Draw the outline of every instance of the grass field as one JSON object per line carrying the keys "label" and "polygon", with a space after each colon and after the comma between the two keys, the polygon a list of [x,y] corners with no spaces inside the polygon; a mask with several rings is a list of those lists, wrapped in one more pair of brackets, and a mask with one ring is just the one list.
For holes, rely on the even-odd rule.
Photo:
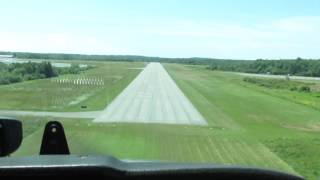
{"label": "grass field", "polygon": [[[142,159],[187,162],[210,162],[228,164],[248,165],[268,168],[286,170],[284,171],[295,172],[285,162],[280,159],[266,147],[257,141],[244,141],[231,134],[226,135],[225,133],[215,129],[207,127],[192,126],[166,125],[126,124],[93,124],[89,121],[69,120],[62,120],[65,126],[67,137],[70,143],[71,152],[77,154],[103,154],[101,155],[111,154],[117,157],[125,159]],[[22,147],[15,155],[17,156],[29,154],[37,154],[39,151],[39,147],[33,144],[40,144],[41,140],[42,128],[40,128],[26,138],[23,143]]]}
{"label": "grass field", "polygon": [[[251,84],[255,84],[266,88],[260,88],[259,90],[265,93],[282,98],[300,104],[306,105],[313,108],[320,110],[320,82],[304,80],[305,81],[299,80],[289,80],[291,81],[275,79],[261,78],[253,78],[247,77],[243,79],[246,81],[251,83],[249,83],[244,84],[248,87],[255,87],[254,85],[252,86]],[[301,91],[301,88],[307,88],[307,91]]]}
{"label": "grass field", "polygon": [[[56,78],[28,81],[21,83],[0,86],[0,94],[5,94],[5,96],[0,96],[0,109],[19,110],[32,110],[55,111],[83,111],[100,110],[104,109],[109,102],[130,83],[141,70],[139,67],[143,67],[144,63],[124,63],[100,62],[98,63],[90,62],[85,63],[96,67],[76,75],[63,75]],[[77,80],[81,78],[89,81],[85,84],[76,84]],[[81,105],[86,105],[88,109],[81,109]],[[99,83],[93,84],[92,80],[99,81]],[[60,82],[63,81],[69,80],[69,82]],[[81,62],[71,62],[74,63],[83,63]]]}
{"label": "grass field", "polygon": [[[242,80],[243,77],[228,73],[207,70],[201,66],[188,66],[172,64],[165,65],[168,72],[185,94],[206,119],[209,126],[196,126],[149,124],[107,124],[91,123],[92,120],[60,119],[64,124],[72,154],[110,154],[123,159],[142,159],[187,162],[209,162],[227,164],[247,165],[267,168],[300,174],[309,179],[316,179],[320,173],[320,156],[319,152],[320,146],[320,111],[307,105],[293,101],[288,97],[284,98],[286,91],[281,91],[270,89],[247,83]],[[52,118],[36,119],[36,124],[31,117],[20,117],[28,129],[22,147],[13,155],[17,156],[37,154],[39,150],[43,128],[39,128]],[[88,101],[96,102],[89,97]],[[68,110],[77,110],[71,108]]]}
{"label": "grass field", "polygon": [[[206,71],[201,67],[172,65],[168,65],[169,72],[193,103],[207,119],[210,125],[215,126],[222,127],[230,133],[233,132],[244,141],[249,140],[255,140],[261,143],[268,148],[286,162],[296,171],[309,179],[316,179],[319,175],[320,170],[319,166],[320,160],[320,145],[319,141],[320,129],[320,111],[310,106],[291,99],[288,95],[288,91],[273,90],[249,84],[243,81],[241,77],[227,73]],[[305,93],[295,94],[300,100],[307,96]],[[310,94],[306,99],[311,99]]]}

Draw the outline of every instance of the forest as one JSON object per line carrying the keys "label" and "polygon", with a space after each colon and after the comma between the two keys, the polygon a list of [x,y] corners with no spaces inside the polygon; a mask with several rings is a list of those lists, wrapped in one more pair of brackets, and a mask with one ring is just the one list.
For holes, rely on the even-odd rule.
{"label": "forest", "polygon": [[75,64],[71,65],[71,67],[65,67],[61,68],[55,67],[49,62],[44,61],[40,63],[31,62],[21,63],[13,63],[9,64],[1,63],[0,61],[0,85],[15,83],[30,80],[41,79],[55,77],[62,74],[77,74],[84,69],[79,67],[79,65]]}
{"label": "forest", "polygon": [[17,52],[0,52],[0,54],[13,55],[14,58],[27,59],[42,59],[47,60],[51,59],[60,60],[72,60],[107,61],[126,61],[131,62],[135,61],[144,62],[151,62],[174,63],[186,64],[195,65],[206,65],[208,69],[212,70],[229,71],[252,73],[281,75],[286,74],[303,76],[320,77],[320,59],[305,59],[299,57],[295,59],[289,59],[271,60],[267,59],[247,60],[218,59],[214,58],[201,58],[197,57],[187,58],[174,58],[152,57],[145,56],[125,55],[95,55],[73,54],[49,53],[39,53]]}
{"label": "forest", "polygon": [[222,61],[212,61],[208,68],[212,70],[233,71],[251,73],[266,74],[270,74],[281,75],[286,74],[302,76],[320,77],[320,60],[309,60],[298,58],[294,60],[261,60],[263,59],[252,61],[242,61],[238,62]]}

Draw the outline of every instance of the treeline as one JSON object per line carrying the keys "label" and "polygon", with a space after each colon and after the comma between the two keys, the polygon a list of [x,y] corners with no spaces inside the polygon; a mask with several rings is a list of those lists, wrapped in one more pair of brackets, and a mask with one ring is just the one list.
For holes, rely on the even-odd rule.
{"label": "treeline", "polygon": [[144,62],[154,62],[173,63],[177,63],[197,65],[207,65],[209,69],[214,70],[231,71],[253,73],[267,73],[279,75],[282,74],[286,74],[306,76],[320,76],[320,60],[310,60],[299,58],[292,60],[263,60],[261,59],[253,61],[251,60],[227,60],[223,59],[203,58],[193,57],[195,58],[173,58],[151,57],[143,56],[121,55],[94,55],[72,54],[50,53],[39,53],[17,52],[0,52],[0,54],[12,55],[16,58],[29,59],[39,59],[72,60],[83,60],[106,61],[127,61],[131,62],[135,61]]}
{"label": "treeline", "polygon": [[209,64],[208,69],[212,70],[229,71],[243,72],[247,72],[247,70],[249,70],[251,65],[254,64],[254,61],[248,60],[214,60],[216,61],[211,61]]}
{"label": "treeline", "polygon": [[55,70],[58,74],[58,75],[67,74],[78,74],[82,71],[83,71],[93,68],[93,66],[89,66],[89,65],[85,67],[80,67],[79,64],[71,64],[71,66],[69,67],[56,67]]}
{"label": "treeline", "polygon": [[35,63],[29,62],[27,63],[16,63],[8,64],[0,63],[0,75],[1,73],[0,80],[0,84],[9,84],[23,81],[28,80],[40,79],[54,77],[58,75],[57,73],[52,66],[50,62]]}
{"label": "treeline", "polygon": [[306,60],[299,58],[295,60],[266,60],[246,61],[232,62],[228,61],[220,62],[212,62],[209,67],[209,69],[214,70],[233,71],[250,73],[269,74],[281,75],[286,74],[302,76],[320,77],[320,60]]}
{"label": "treeline", "polygon": [[80,68],[79,65],[72,65],[71,67],[65,68],[59,68],[53,67],[51,63],[49,62],[45,62],[37,63],[33,62],[21,63],[13,63],[9,64],[1,63],[0,61],[0,85],[15,83],[30,80],[49,78],[58,76],[60,74],[76,74],[85,69]]}
{"label": "treeline", "polygon": [[192,58],[173,58],[151,57],[146,56],[126,55],[96,55],[74,54],[52,53],[39,53],[19,52],[0,52],[0,54],[7,55],[13,55],[14,58],[27,59],[34,59],[55,60],[76,60],[109,61],[127,61],[132,62],[136,61],[143,62],[158,62],[179,63],[188,64],[201,65],[199,64],[205,65],[209,65],[211,61],[215,60],[217,59],[207,58],[200,58],[196,57]]}

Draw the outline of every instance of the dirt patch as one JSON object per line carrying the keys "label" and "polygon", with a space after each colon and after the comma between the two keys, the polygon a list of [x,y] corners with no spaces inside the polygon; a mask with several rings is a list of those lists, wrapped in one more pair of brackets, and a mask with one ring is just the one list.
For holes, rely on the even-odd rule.
{"label": "dirt patch", "polygon": [[297,125],[292,125],[286,124],[282,124],[282,126],[286,128],[299,130],[301,131],[316,132],[320,132],[320,123],[311,123],[313,124]]}
{"label": "dirt patch", "polygon": [[78,97],[74,100],[69,103],[69,105],[74,105],[78,104],[83,101],[89,98],[92,94],[86,94]]}

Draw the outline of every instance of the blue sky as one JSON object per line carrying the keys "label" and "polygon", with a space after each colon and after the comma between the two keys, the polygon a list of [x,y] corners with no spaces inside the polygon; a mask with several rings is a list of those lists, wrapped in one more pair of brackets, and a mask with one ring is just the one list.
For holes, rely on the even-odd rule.
{"label": "blue sky", "polygon": [[0,0],[0,50],[11,51],[50,52],[96,54],[127,54],[168,57],[207,57],[245,59],[268,58],[294,58],[298,57],[313,58],[320,58],[320,1],[316,0],[235,0],[102,0],[32,0],[25,1],[17,0],[10,0],[4,1]]}

